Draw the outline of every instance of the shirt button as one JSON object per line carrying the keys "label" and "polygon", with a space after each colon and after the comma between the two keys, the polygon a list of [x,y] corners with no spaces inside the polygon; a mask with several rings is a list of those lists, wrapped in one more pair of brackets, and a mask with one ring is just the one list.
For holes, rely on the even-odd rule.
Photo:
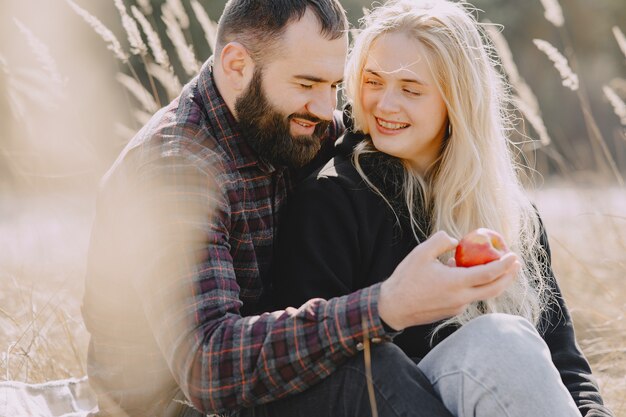
{"label": "shirt button", "polygon": [[362,342],[358,342],[356,345],[356,349],[359,351],[365,350],[364,349],[364,344]]}

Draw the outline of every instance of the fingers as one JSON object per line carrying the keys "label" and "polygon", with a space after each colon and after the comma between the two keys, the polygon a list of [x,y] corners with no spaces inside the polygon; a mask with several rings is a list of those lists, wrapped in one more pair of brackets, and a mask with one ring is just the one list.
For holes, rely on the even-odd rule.
{"label": "fingers", "polygon": [[470,291],[470,297],[474,300],[484,300],[494,298],[502,294],[506,289],[517,277],[518,268],[514,268],[497,279],[488,284],[472,288]]}
{"label": "fingers", "polygon": [[482,265],[466,268],[460,268],[456,270],[466,274],[465,282],[468,286],[475,287],[486,285],[496,280],[506,274],[513,269],[517,270],[520,265],[517,255],[511,252],[502,257],[498,260]]}
{"label": "fingers", "polygon": [[422,249],[429,258],[433,259],[437,258],[441,255],[456,248],[458,244],[457,240],[451,237],[444,231],[439,231],[428,239],[419,245],[417,247]]}

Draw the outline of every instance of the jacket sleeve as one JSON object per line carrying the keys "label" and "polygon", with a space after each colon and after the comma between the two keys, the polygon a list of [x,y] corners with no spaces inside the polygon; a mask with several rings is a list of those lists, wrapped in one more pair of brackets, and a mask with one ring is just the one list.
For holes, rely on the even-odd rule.
{"label": "jacket sleeve", "polygon": [[583,417],[606,417],[614,415],[603,403],[598,386],[594,378],[589,364],[576,341],[572,319],[551,267],[551,255],[547,235],[541,223],[541,244],[545,252],[546,275],[553,299],[542,318],[544,338],[551,352],[553,362],[558,370],[565,386],[571,394]]}
{"label": "jacket sleeve", "polygon": [[[148,261],[137,274],[134,284],[150,327],[177,383],[196,408],[205,414],[222,413],[271,401],[303,391],[328,376],[349,357],[357,353],[357,345],[363,338],[362,320],[371,337],[380,337],[385,333],[377,313],[378,285],[327,300],[315,299],[292,308],[246,317],[240,315],[240,288],[234,271],[230,236],[231,214],[227,184],[232,178],[203,168],[194,154],[174,154],[143,168],[142,189],[152,189],[146,206],[161,208],[159,218],[149,223],[149,231],[160,230],[163,234],[147,244],[152,248],[146,251]],[[287,281],[295,282],[301,279],[294,273]],[[316,272],[321,280],[328,271],[320,270]]]}

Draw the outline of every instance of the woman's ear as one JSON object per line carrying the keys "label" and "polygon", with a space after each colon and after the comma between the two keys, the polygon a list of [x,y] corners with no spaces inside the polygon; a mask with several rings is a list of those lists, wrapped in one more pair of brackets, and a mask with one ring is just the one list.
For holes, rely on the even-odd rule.
{"label": "woman's ear", "polygon": [[241,92],[246,89],[251,79],[254,72],[254,63],[246,48],[241,44],[237,42],[230,42],[222,49],[220,62],[222,71],[231,89],[236,92]]}

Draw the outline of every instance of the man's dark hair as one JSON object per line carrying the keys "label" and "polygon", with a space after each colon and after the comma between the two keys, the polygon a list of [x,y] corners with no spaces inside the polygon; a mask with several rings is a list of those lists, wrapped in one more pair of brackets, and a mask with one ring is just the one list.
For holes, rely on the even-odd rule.
{"label": "man's dark hair", "polygon": [[330,40],[338,39],[345,34],[348,28],[348,24],[345,11],[338,0],[229,0],[219,21],[216,46],[216,54],[220,54],[224,46],[230,42],[235,41],[240,42],[248,51],[255,62],[259,63],[274,55],[277,42],[283,34],[288,24],[300,20],[309,7],[316,15],[321,26],[321,35]]}

